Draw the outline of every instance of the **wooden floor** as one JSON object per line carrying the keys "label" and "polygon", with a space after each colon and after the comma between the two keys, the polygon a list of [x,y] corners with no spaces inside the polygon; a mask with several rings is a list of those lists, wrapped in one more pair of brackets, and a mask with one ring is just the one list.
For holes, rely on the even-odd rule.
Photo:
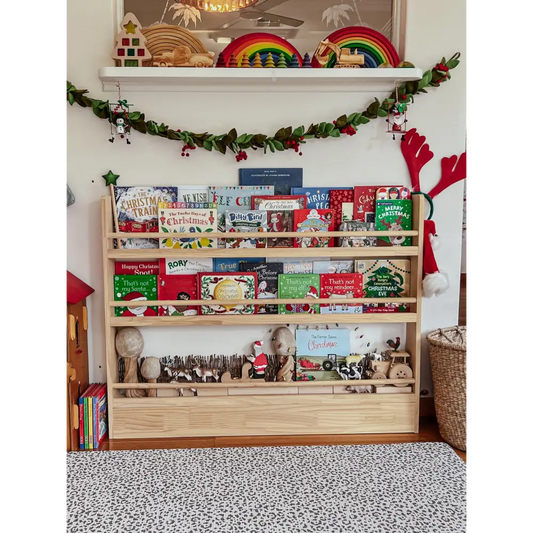
{"label": "wooden floor", "polygon": [[[350,445],[407,443],[412,442],[443,442],[439,432],[435,417],[425,417],[420,419],[420,432],[416,434],[381,434],[359,435],[328,435],[306,436],[226,437],[186,438],[174,439],[123,439],[103,442],[101,450],[129,450],[152,449],[202,448],[225,447],[281,446],[318,445]],[[466,325],[466,273],[461,275],[459,325]],[[466,461],[466,452],[454,449],[461,458]]]}

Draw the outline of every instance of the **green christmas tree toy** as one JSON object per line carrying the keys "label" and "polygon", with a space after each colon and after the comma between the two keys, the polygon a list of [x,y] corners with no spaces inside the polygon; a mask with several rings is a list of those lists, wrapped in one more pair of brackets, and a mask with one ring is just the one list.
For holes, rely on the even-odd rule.
{"label": "green christmas tree toy", "polygon": [[271,52],[269,52],[266,58],[264,68],[275,68],[276,66]]}
{"label": "green christmas tree toy", "polygon": [[226,62],[223,53],[221,52],[218,57],[217,60],[215,67],[216,68],[226,68]]}
{"label": "green christmas tree toy", "polygon": [[231,54],[228,64],[228,68],[236,68],[238,67],[238,63],[236,57],[233,55],[235,54]]}
{"label": "green christmas tree toy", "polygon": [[311,60],[309,54],[307,53],[305,53],[303,60],[302,68],[312,68]]}
{"label": "green christmas tree toy", "polygon": [[276,67],[279,68],[288,68],[287,65],[285,57],[283,53],[280,53],[278,61]]}
{"label": "green christmas tree toy", "polygon": [[247,54],[245,53],[244,53],[241,60],[240,67],[243,68],[251,68],[251,66],[249,58]]}
{"label": "green christmas tree toy", "polygon": [[289,68],[300,68],[300,64],[297,56],[296,53],[294,53],[291,58],[290,65],[289,63]]}
{"label": "green christmas tree toy", "polygon": [[256,53],[254,57],[253,64],[253,68],[263,68],[263,66],[260,54],[258,53]]}

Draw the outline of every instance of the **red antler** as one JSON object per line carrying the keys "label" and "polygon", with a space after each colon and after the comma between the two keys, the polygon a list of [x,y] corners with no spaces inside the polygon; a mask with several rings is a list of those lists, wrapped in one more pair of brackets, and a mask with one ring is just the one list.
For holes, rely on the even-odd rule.
{"label": "red antler", "polygon": [[392,224],[384,220],[381,221],[383,225],[387,227],[389,230],[391,226],[391,225]]}
{"label": "red antler", "polygon": [[402,153],[408,167],[413,191],[420,191],[420,181],[419,177],[420,171],[424,165],[432,159],[434,155],[429,149],[429,145],[425,143],[426,137],[418,134],[415,127],[405,134],[405,140],[400,143]]}
{"label": "red antler", "polygon": [[443,158],[441,161],[441,178],[437,184],[428,194],[431,198],[435,198],[440,193],[453,184],[466,178],[466,152],[463,152],[460,156],[454,155],[448,158]]}

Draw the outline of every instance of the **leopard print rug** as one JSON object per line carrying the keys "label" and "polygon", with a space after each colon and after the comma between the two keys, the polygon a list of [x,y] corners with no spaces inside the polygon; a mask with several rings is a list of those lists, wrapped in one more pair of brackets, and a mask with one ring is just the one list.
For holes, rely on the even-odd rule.
{"label": "leopard print rug", "polygon": [[129,451],[73,452],[67,454],[67,533],[299,533],[457,533],[466,531],[466,465],[445,443],[410,443],[384,445],[190,449]]}

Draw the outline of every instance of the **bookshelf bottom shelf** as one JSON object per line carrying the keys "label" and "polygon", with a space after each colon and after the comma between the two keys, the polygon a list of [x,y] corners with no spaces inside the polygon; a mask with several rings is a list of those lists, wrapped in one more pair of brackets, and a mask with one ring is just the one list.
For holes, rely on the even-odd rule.
{"label": "bookshelf bottom shelf", "polygon": [[418,433],[417,408],[417,397],[412,393],[387,395],[369,394],[331,394],[238,396],[138,398],[114,398],[110,439],[228,436],[384,433]]}

